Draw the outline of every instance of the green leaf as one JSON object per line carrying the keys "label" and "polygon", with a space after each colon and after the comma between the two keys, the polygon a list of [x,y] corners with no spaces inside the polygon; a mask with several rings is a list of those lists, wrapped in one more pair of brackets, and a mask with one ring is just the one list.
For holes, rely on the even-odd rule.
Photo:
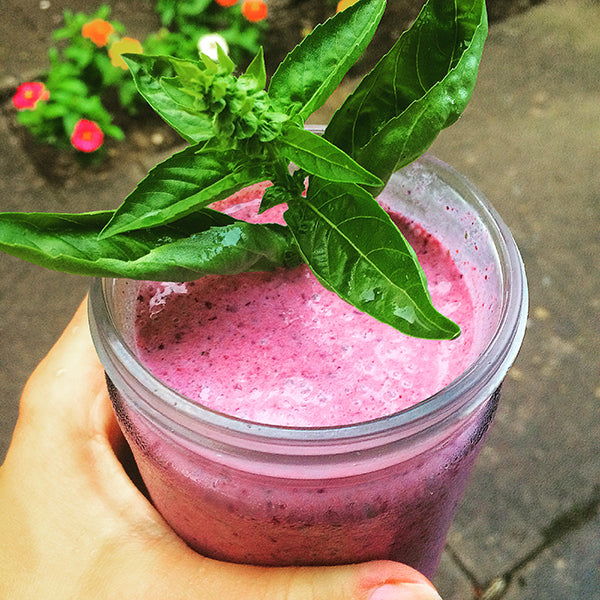
{"label": "green leaf", "polygon": [[234,72],[236,65],[226,53],[220,45],[217,45],[217,61],[215,61],[206,55],[202,55],[202,59],[206,65],[207,61],[215,62],[221,66],[223,70],[230,74]]}
{"label": "green leaf", "polygon": [[299,113],[302,122],[323,104],[337,87],[350,67],[355,63],[373,37],[385,7],[385,0],[362,0],[340,12],[315,28],[303,41],[290,52],[274,73],[268,89],[269,95],[273,100],[288,108],[291,116]]}
{"label": "green leaf", "polygon": [[249,185],[263,181],[267,178],[264,165],[251,157],[246,157],[238,152],[215,149],[203,151],[196,146],[190,146],[172,156],[152,169],[147,176],[125,200],[106,227],[102,232],[101,238],[137,229],[154,227],[177,220],[215,201],[223,199]]}
{"label": "green leaf", "polygon": [[239,82],[247,82],[247,84],[255,90],[263,90],[266,85],[266,69],[263,50],[262,46],[259,51],[246,70],[244,74],[239,77]]}
{"label": "green leaf", "polygon": [[274,184],[266,188],[262,198],[258,213],[260,214],[269,209],[289,201],[290,197],[289,189],[285,186]]}
{"label": "green leaf", "polygon": [[190,105],[176,102],[173,96],[171,82],[175,71],[173,65],[177,62],[195,64],[190,62],[168,57],[149,56],[140,54],[123,54],[123,58],[129,67],[139,92],[156,112],[188,142],[193,143],[209,139],[213,134],[211,121],[203,114],[194,112]]}
{"label": "green leaf", "polygon": [[266,188],[262,198],[259,210],[259,214],[278,205],[292,201],[294,197],[302,196],[306,190],[306,176],[305,172],[301,170],[297,170],[292,173],[289,170],[289,165],[282,163],[281,166],[285,170],[285,174],[279,173],[275,174],[270,178],[275,182]]}
{"label": "green leaf", "polygon": [[123,235],[116,235],[106,239],[98,239],[98,233],[112,216],[112,211],[76,214],[30,213],[0,213],[0,250],[44,267],[69,273],[89,276],[178,281],[191,281],[208,274],[235,274],[248,271],[269,270],[282,266],[296,266],[299,260],[292,237],[287,228],[274,224],[252,224],[236,220],[220,212],[205,209],[173,224]]}
{"label": "green leaf", "polygon": [[401,36],[390,51],[363,80],[334,115],[323,136],[343,149],[368,170],[386,181],[392,173],[414,160],[424,153],[442,129],[454,123],[465,109],[474,88],[487,31],[487,20],[484,0],[429,0],[410,29]]}
{"label": "green leaf", "polygon": [[306,199],[300,198],[290,204],[285,218],[293,233],[304,258],[322,284],[362,311],[408,335],[430,339],[451,339],[460,334],[458,326],[435,309],[427,289],[425,277],[415,253],[390,218],[369,193],[357,185],[311,181]]}
{"label": "green leaf", "polygon": [[383,184],[379,178],[371,174],[339,148],[320,136],[307,130],[295,126],[291,126],[284,129],[283,134],[277,141],[281,146],[280,151],[283,156],[305,171],[330,181],[353,183],[375,186]]}
{"label": "green leaf", "polygon": [[103,128],[105,134],[113,137],[118,140],[124,139],[125,135],[122,129],[117,126],[112,124],[107,124]]}

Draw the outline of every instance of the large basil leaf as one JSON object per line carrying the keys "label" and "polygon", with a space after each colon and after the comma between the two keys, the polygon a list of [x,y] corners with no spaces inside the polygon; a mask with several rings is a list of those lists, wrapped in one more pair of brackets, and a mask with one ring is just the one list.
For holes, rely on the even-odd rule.
{"label": "large basil leaf", "polygon": [[300,263],[292,236],[285,227],[274,224],[252,224],[234,219],[215,210],[205,209],[173,224],[99,239],[98,234],[112,216],[112,211],[77,214],[35,213],[0,213],[0,250],[44,267],[68,273],[90,276],[179,281],[193,280],[208,274],[234,274],[250,271],[271,270],[280,266],[294,266]]}
{"label": "large basil leaf", "polygon": [[267,179],[264,165],[257,159],[251,159],[236,151],[201,150],[196,146],[191,146],[175,154],[152,169],[147,176],[125,200],[101,234],[104,237],[142,228],[154,227],[177,220],[215,201],[225,198],[244,187]]}
{"label": "large basil leaf", "polygon": [[343,149],[368,170],[386,181],[392,173],[414,160],[424,153],[442,129],[454,123],[465,109],[474,88],[487,30],[487,20],[484,0],[429,0],[410,29],[401,36],[390,51],[363,80],[334,115],[323,136]]}
{"label": "large basil leaf", "polygon": [[293,49],[279,66],[271,79],[268,90],[270,98],[287,108],[290,115],[298,114],[303,121],[322,105],[337,87],[350,67],[355,63],[373,37],[385,7],[385,0],[361,0],[352,6],[338,13],[324,23],[320,24]]}
{"label": "large basil leaf", "polygon": [[290,126],[284,129],[283,134],[278,140],[281,154],[309,174],[313,174],[330,181],[354,183],[368,185],[378,185],[382,183],[379,178],[371,174],[339,148],[315,133],[294,126]]}
{"label": "large basil leaf", "polygon": [[356,185],[311,181],[307,196],[291,202],[285,218],[295,237],[304,258],[323,285],[360,310],[408,335],[430,339],[452,339],[461,333],[459,327],[436,310],[427,289],[426,280],[415,253],[391,219],[368,192]]}

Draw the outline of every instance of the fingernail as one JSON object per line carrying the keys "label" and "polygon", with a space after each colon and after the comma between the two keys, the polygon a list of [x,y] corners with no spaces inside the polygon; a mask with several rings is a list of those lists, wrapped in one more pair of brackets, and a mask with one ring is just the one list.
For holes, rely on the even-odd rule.
{"label": "fingernail", "polygon": [[442,600],[438,593],[430,586],[425,584],[404,583],[402,584],[386,584],[374,590],[370,595],[368,600]]}

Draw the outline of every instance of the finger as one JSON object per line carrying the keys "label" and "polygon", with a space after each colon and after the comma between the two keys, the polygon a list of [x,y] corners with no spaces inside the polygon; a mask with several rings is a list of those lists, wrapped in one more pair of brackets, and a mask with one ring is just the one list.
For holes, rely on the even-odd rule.
{"label": "finger", "polygon": [[[252,582],[252,573],[242,573],[247,567],[236,566],[242,572],[232,573],[228,579],[232,587],[230,599],[240,597],[267,600],[277,600],[282,597],[288,600],[440,600],[439,596],[429,581],[421,574],[408,566],[390,561],[374,561],[368,563],[330,567],[312,567],[269,569],[263,569],[253,589]],[[241,584],[245,584],[247,590],[253,590],[255,594],[242,596],[235,593]]]}
{"label": "finger", "polygon": [[320,600],[441,600],[429,580],[410,567],[391,561],[375,561],[361,564],[330,567],[299,567],[269,568],[230,564],[203,558],[189,551],[188,555],[180,551],[173,555],[173,560],[169,561],[164,549],[156,563],[151,562],[140,566],[144,571],[154,571],[160,566],[165,576],[159,581],[155,579],[145,588],[139,585],[139,580],[132,581],[132,572],[125,573],[121,589],[137,589],[141,597],[156,598],[167,597],[171,600],[181,600],[189,598],[200,600],[219,598],[226,600]]}
{"label": "finger", "polygon": [[95,351],[88,326],[87,299],[84,299],[62,335],[28,380],[22,395],[18,420],[8,457],[18,456],[21,464],[40,465],[40,456],[46,459],[46,479],[57,475],[56,470],[60,468],[62,475],[68,474],[97,489],[103,482],[119,497],[138,497],[138,491],[123,471],[122,464],[125,457],[132,464],[132,459],[113,412],[108,395],[104,371]]}
{"label": "finger", "polygon": [[155,521],[159,519],[153,510],[139,510],[146,504],[139,491],[126,475],[118,456],[126,446],[110,404],[103,370],[93,346],[87,320],[87,301],[84,300],[61,336],[28,380],[21,398],[19,416],[5,465],[7,472],[21,472],[21,482],[26,480],[49,497],[63,498],[73,506],[73,495],[77,494],[77,499],[87,498],[96,503],[100,498],[106,508],[106,513],[121,510],[124,503],[138,507],[136,513]]}
{"label": "finger", "polygon": [[84,449],[87,441],[97,437],[108,442],[115,453],[120,454],[125,447],[125,443],[112,410],[108,397],[103,369],[94,349],[89,330],[87,315],[87,301],[84,300],[61,336],[30,377],[22,394],[18,419],[11,446],[22,444],[27,447],[33,446],[39,454],[57,452],[64,454],[68,446],[70,451]]}
{"label": "finger", "polygon": [[63,425],[85,429],[89,427],[90,411],[92,411],[93,425],[105,425],[107,421],[111,421],[110,408],[106,402],[98,402],[106,397],[104,372],[94,349],[87,321],[87,304],[85,300],[79,307],[73,318],[59,339],[35,370],[27,382],[21,399],[20,416],[29,423],[42,424],[44,428]]}

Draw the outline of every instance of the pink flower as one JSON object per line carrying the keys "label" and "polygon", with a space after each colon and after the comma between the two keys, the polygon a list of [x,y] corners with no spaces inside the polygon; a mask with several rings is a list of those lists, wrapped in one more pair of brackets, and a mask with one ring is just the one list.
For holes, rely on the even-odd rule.
{"label": "pink flower", "polygon": [[103,144],[104,134],[96,122],[84,119],[80,119],[76,124],[73,132],[71,136],[71,142],[74,147],[80,151],[89,153],[95,151]]}
{"label": "pink flower", "polygon": [[19,110],[31,110],[35,109],[39,101],[49,99],[49,92],[43,83],[39,82],[26,82],[19,85],[12,99],[13,105]]}

